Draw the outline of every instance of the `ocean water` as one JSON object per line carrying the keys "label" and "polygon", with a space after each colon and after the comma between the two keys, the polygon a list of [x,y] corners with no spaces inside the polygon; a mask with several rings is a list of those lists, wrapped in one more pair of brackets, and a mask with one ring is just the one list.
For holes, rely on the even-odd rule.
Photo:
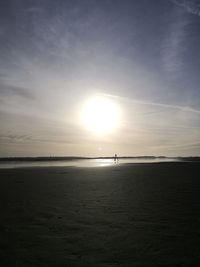
{"label": "ocean water", "polygon": [[105,159],[101,159],[97,158],[99,159],[80,159],[58,160],[47,160],[41,161],[35,160],[31,161],[21,160],[12,161],[14,160],[8,161],[4,161],[0,162],[0,169],[22,168],[31,167],[102,167],[119,165],[131,163],[148,163],[169,162],[174,162],[179,160],[175,158],[123,158],[116,161],[114,159],[110,158]]}

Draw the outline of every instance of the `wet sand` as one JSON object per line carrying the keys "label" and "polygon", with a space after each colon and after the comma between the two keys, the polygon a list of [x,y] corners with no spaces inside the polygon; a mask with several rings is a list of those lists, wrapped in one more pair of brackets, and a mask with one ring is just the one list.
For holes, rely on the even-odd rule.
{"label": "wet sand", "polygon": [[189,162],[176,162],[172,163],[135,164],[119,165],[109,167],[95,168],[57,167],[38,168],[0,169],[0,266],[60,266],[103,267],[120,266],[124,267],[137,266],[199,266],[200,260],[200,164]]}

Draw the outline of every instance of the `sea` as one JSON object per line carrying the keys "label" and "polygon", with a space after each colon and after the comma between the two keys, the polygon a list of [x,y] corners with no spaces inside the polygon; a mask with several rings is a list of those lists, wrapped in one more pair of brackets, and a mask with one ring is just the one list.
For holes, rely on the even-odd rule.
{"label": "sea", "polygon": [[148,163],[169,162],[173,162],[180,161],[180,159],[179,158],[157,157],[143,157],[135,158],[137,157],[133,158],[117,158],[119,159],[115,160],[112,158],[89,158],[91,159],[85,158],[78,159],[76,158],[62,159],[58,160],[58,159],[54,160],[50,159],[50,160],[41,160],[36,159],[28,160],[27,159],[7,160],[0,161],[0,169],[24,168],[33,167],[88,167],[102,167],[111,166],[134,163]]}

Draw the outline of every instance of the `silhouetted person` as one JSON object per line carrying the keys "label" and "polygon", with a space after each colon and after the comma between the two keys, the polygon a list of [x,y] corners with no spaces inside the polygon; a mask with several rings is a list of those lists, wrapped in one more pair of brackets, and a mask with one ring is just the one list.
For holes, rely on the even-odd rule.
{"label": "silhouetted person", "polygon": [[116,153],[114,157],[114,162],[116,163],[118,161],[118,157]]}

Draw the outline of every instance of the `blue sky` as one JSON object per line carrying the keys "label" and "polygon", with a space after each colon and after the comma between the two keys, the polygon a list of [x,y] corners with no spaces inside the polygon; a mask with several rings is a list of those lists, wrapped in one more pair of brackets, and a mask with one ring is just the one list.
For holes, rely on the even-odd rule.
{"label": "blue sky", "polygon": [[[183,156],[200,155],[200,77],[199,73],[200,65],[200,2],[193,0],[131,0],[111,0],[53,1],[49,0],[37,1],[1,0],[0,9],[0,156],[81,155],[85,156],[112,155],[116,152],[120,155],[154,155]],[[115,101],[122,111],[121,126],[111,134],[97,137],[86,130],[80,123],[78,114],[84,101],[96,94],[101,95]]]}

